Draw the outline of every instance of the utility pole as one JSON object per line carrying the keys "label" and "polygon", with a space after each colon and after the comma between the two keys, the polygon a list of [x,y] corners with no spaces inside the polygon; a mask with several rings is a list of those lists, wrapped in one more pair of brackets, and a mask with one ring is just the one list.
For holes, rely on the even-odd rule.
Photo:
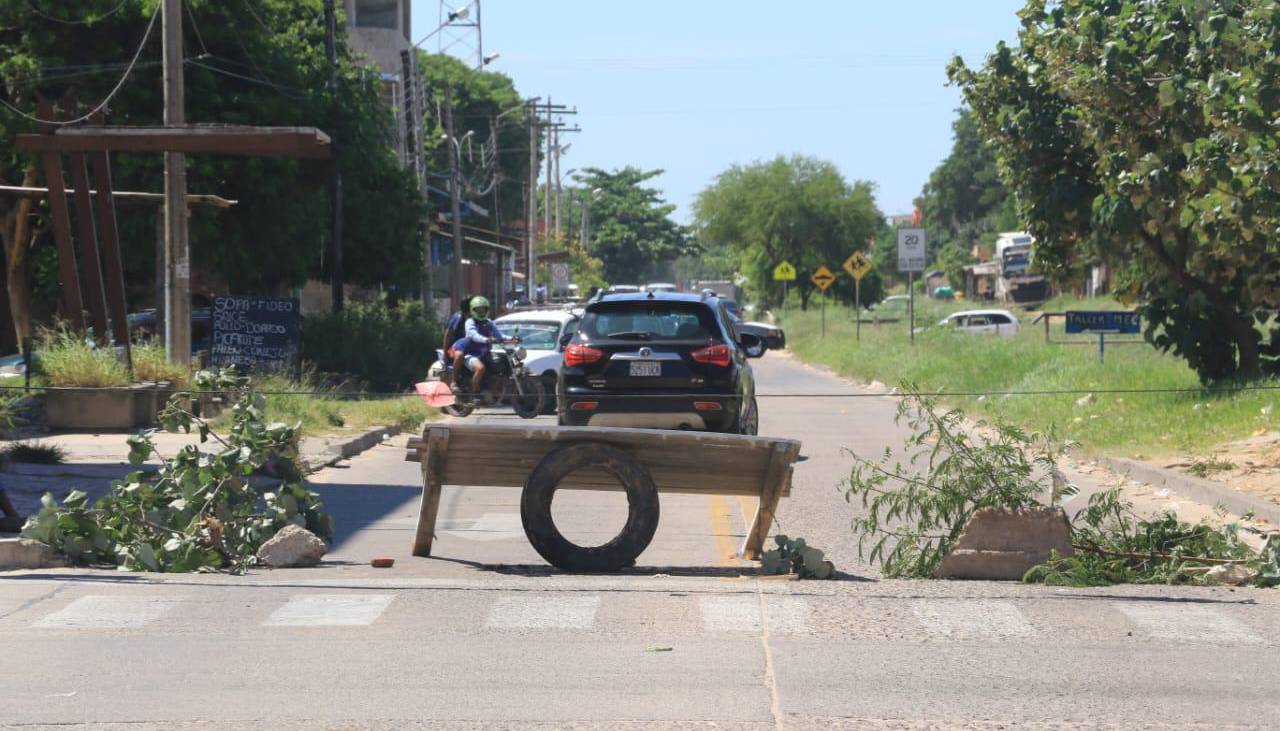
{"label": "utility pole", "polygon": [[[331,291],[332,309],[336,312],[344,308],[343,226],[343,187],[337,154],[332,154],[332,173],[329,192],[332,218],[330,224],[331,268]],[[333,0],[324,0],[324,15],[326,38],[326,57],[330,73],[328,84],[331,101],[330,111],[336,110],[337,98],[336,13]]]}
{"label": "utility pole", "polygon": [[[187,190],[184,153],[166,152],[164,156],[165,228],[164,276],[165,343],[169,362],[189,367],[191,361],[190,266],[186,196]],[[163,30],[163,76],[164,108],[163,121],[166,126],[185,126],[182,13],[182,0],[164,0],[162,20]]]}
{"label": "utility pole", "polygon": [[541,123],[536,99],[529,102],[529,178],[526,202],[526,295],[532,303],[533,286],[535,275],[535,256],[536,194],[538,171],[538,129]]}
{"label": "utility pole", "polygon": [[544,226],[544,239],[548,237],[552,230],[552,182],[554,149],[558,141],[556,125],[551,122],[551,101],[549,96],[548,101],[548,125],[549,132],[547,136],[546,175],[543,210]]}
{"label": "utility pole", "polygon": [[445,113],[446,133],[448,137],[448,148],[450,171],[450,197],[453,256],[451,271],[451,294],[453,307],[460,306],[463,294],[463,237],[461,221],[460,181],[459,176],[458,143],[454,134],[454,122],[450,88],[446,85],[445,94]]}
{"label": "utility pole", "polygon": [[556,144],[555,147],[555,170],[554,174],[555,180],[555,207],[554,211],[555,221],[555,235],[558,241],[562,234],[561,221],[562,207],[561,203],[562,195],[560,158],[562,150],[558,140],[559,136],[559,132],[557,128],[555,135]]}

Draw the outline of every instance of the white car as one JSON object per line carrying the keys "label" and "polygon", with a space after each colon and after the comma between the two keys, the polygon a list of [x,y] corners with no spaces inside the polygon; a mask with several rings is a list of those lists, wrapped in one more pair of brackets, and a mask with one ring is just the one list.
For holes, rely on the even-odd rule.
{"label": "white car", "polygon": [[675,284],[667,283],[650,283],[643,286],[642,290],[646,292],[664,293],[665,292],[678,292],[678,288]]}
{"label": "white car", "polygon": [[938,326],[969,334],[988,334],[1009,337],[1017,336],[1020,326],[1019,320],[1013,313],[1007,310],[997,309],[985,309],[981,310],[967,310],[954,313],[939,321]]}
{"label": "white car", "polygon": [[502,333],[508,337],[519,336],[527,354],[524,362],[529,373],[541,379],[550,397],[543,411],[547,413],[554,413],[558,373],[563,360],[564,345],[577,330],[582,311],[558,310],[529,310],[510,314],[497,318],[494,322]]}

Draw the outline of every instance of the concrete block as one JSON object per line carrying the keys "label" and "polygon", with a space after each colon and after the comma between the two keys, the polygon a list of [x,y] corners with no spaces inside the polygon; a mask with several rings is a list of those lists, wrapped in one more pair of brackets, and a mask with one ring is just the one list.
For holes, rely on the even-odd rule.
{"label": "concrete block", "polygon": [[135,389],[116,389],[106,390],[84,389],[55,389],[47,392],[45,397],[46,420],[50,429],[77,430],[128,430],[134,426],[135,412]]}
{"label": "concrete block", "polygon": [[63,567],[67,565],[65,560],[57,555],[52,548],[38,542],[27,539],[17,538],[0,539],[0,571],[9,570],[35,569]]}
{"label": "concrete block", "polygon": [[1049,559],[1053,551],[1064,556],[1072,554],[1070,526],[1062,509],[1044,507],[1014,511],[991,509],[979,510],[972,516],[950,552],[943,559],[935,574],[939,578],[994,580],[1021,580],[1028,569]]}

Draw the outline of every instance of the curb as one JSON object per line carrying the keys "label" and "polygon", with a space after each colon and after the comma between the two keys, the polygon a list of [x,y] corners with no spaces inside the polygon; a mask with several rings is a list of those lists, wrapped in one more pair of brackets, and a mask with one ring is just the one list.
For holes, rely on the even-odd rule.
{"label": "curb", "polygon": [[305,457],[308,469],[313,472],[323,468],[332,466],[343,460],[353,457],[383,442],[385,438],[395,436],[401,433],[401,427],[393,425],[373,428],[361,434],[344,441],[330,444],[326,446],[327,455],[323,453],[312,455]]}
{"label": "curb", "polygon": [[61,568],[67,566],[67,562],[57,556],[50,547],[32,540],[21,538],[2,538],[0,542],[0,571],[41,569],[48,568]]}
{"label": "curb", "polygon": [[1181,474],[1126,458],[1092,457],[1094,461],[1121,475],[1157,486],[1164,487],[1186,498],[1207,506],[1214,506],[1220,504],[1233,514],[1240,515],[1252,513],[1258,518],[1280,527],[1280,506],[1267,500],[1234,490],[1222,484]]}

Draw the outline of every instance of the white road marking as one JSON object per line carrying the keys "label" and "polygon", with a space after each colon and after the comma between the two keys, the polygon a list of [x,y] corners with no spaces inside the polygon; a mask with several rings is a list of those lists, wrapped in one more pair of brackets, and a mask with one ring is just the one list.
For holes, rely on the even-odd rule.
{"label": "white road marking", "polygon": [[1221,608],[1191,603],[1170,601],[1144,602],[1135,601],[1119,603],[1118,608],[1147,634],[1153,637],[1163,639],[1216,644],[1259,644],[1264,640],[1242,622],[1230,616]]}
{"label": "white road marking", "polygon": [[[714,632],[761,632],[761,614],[759,597],[753,595],[721,595],[700,597],[700,605],[704,628]],[[803,633],[808,631],[810,609],[801,597],[765,596],[765,611],[771,631],[781,633]]]}
{"label": "white road marking", "polygon": [[1033,628],[1016,606],[1011,602],[988,600],[919,600],[913,603],[913,611],[927,632],[935,638],[965,640],[996,639],[1027,636],[1033,632]]}
{"label": "white road marking", "polygon": [[495,629],[587,629],[593,626],[600,601],[598,596],[529,595],[500,597],[493,605],[486,620],[486,626]]}
{"label": "white road marking", "polygon": [[262,625],[266,626],[367,626],[377,620],[394,599],[395,594],[313,594],[293,596],[287,603],[276,610]]}
{"label": "white road marking", "polygon": [[89,595],[80,598],[63,608],[44,617],[32,626],[39,628],[108,629],[137,628],[156,620],[178,603],[177,599],[122,596]]}
{"label": "white road marking", "polygon": [[485,513],[479,519],[472,521],[470,526],[466,528],[452,527],[452,525],[462,521],[451,521],[451,527],[443,530],[439,530],[439,533],[474,541],[493,541],[523,538],[525,534],[519,513]]}

